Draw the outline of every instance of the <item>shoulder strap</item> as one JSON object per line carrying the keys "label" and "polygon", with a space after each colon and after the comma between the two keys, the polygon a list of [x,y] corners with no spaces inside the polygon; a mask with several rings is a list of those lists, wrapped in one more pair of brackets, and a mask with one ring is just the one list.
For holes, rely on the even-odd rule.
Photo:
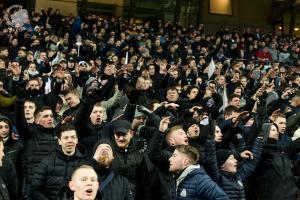
{"label": "shoulder strap", "polygon": [[102,183],[100,183],[99,192],[100,190],[100,192],[104,190],[104,189],[112,179],[114,176],[114,174],[112,170],[110,173]]}

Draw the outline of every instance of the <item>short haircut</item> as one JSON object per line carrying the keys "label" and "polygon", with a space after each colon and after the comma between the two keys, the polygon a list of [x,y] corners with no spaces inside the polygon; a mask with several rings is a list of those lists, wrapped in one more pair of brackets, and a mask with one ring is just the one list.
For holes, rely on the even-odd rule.
{"label": "short haircut", "polygon": [[0,46],[0,51],[8,50],[8,48],[4,46]]}
{"label": "short haircut", "polygon": [[60,127],[60,130],[58,134],[58,138],[61,138],[63,132],[68,131],[73,131],[74,130],[76,134],[77,137],[77,131],[75,127],[76,126],[71,125],[67,124],[69,125],[64,125]]}
{"label": "short haircut", "polygon": [[100,107],[104,108],[101,103],[102,102],[98,102],[94,104],[93,107]]}
{"label": "short haircut", "polygon": [[210,83],[211,84],[217,85],[217,82],[214,80],[212,80],[208,82],[208,87]]}
{"label": "short haircut", "polygon": [[31,103],[35,105],[35,109],[36,108],[38,107],[36,101],[35,101],[31,99],[26,99],[24,103],[25,104],[27,102]]}
{"label": "short haircut", "polygon": [[33,78],[32,78],[27,81],[27,86],[29,83],[29,82],[33,81],[37,81],[39,84],[39,79],[35,77]]}
{"label": "short haircut", "polygon": [[36,111],[34,115],[36,119],[37,118],[40,116],[40,113],[45,111],[46,110],[51,110],[52,111],[51,107],[47,106],[44,106],[39,109],[37,110]]}
{"label": "short haircut", "polygon": [[17,52],[21,51],[25,53],[26,54],[27,53],[26,49],[21,48],[17,50],[19,51]]}
{"label": "short haircut", "polygon": [[190,85],[192,86],[188,86],[186,90],[186,94],[191,94],[189,93],[193,90],[191,89],[197,89],[199,92],[199,87],[198,87],[194,85]]}
{"label": "short haircut", "polygon": [[170,145],[168,141],[174,131],[181,129],[182,129],[184,128],[180,125],[176,125],[174,126],[169,129],[168,128],[165,134],[166,140],[166,142]]}
{"label": "short haircut", "polygon": [[233,98],[240,98],[240,96],[236,94],[231,94],[230,96],[229,94],[228,101],[228,102],[232,101]]}
{"label": "short haircut", "polygon": [[225,81],[226,79],[225,75],[218,75],[215,79],[215,81],[220,81],[218,80],[222,77],[224,77]]}
{"label": "short haircut", "polygon": [[154,106],[157,102],[159,105],[160,102],[156,99],[155,99],[151,101],[148,107],[149,109],[153,111],[154,107]]}
{"label": "short haircut", "polygon": [[63,95],[65,96],[69,94],[73,94],[79,97],[80,97],[80,95],[77,89],[73,87],[71,87],[67,89],[62,92]]}
{"label": "short haircut", "polygon": [[169,87],[166,89],[166,93],[171,90],[174,91],[178,92],[177,88],[175,86],[173,87]]}
{"label": "short haircut", "polygon": [[[95,171],[93,167],[89,165],[82,165],[78,167],[73,171],[73,172],[71,176],[71,179],[72,181],[77,171],[81,169],[90,169],[94,171]],[[97,174],[96,171],[95,173]]]}
{"label": "short haircut", "polygon": [[272,121],[274,122],[279,118],[285,118],[286,120],[286,115],[284,113],[280,112],[279,112],[274,115],[273,116]]}
{"label": "short haircut", "polygon": [[239,89],[243,90],[242,86],[239,84],[235,86],[234,89],[235,91],[235,89]]}
{"label": "short haircut", "polygon": [[190,145],[179,145],[175,147],[176,150],[181,153],[186,155],[190,160],[192,164],[196,164],[199,160],[200,156],[198,150],[194,147]]}
{"label": "short haircut", "polygon": [[195,58],[193,57],[189,57],[187,60],[188,65],[189,64],[193,61],[195,61]]}
{"label": "short haircut", "polygon": [[240,111],[240,109],[235,106],[231,105],[230,105],[226,107],[224,111],[224,115],[227,116],[231,115],[233,112],[239,113]]}

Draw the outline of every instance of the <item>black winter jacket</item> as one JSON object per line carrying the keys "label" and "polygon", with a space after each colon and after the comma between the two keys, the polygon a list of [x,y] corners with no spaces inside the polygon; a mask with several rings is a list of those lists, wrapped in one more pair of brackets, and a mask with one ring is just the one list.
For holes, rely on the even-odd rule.
{"label": "black winter jacket", "polygon": [[281,146],[277,144],[269,144],[271,143],[265,145],[260,164],[259,165],[254,176],[254,187],[256,191],[257,198],[261,200],[272,200],[274,199],[279,200],[283,200],[287,199],[292,200],[296,199],[298,191],[295,178],[292,172],[292,164],[291,159],[299,150],[300,143],[300,139],[298,139],[288,146]]}
{"label": "black winter jacket", "polygon": [[32,179],[32,188],[33,192],[32,193],[33,199],[40,200],[44,199],[51,200],[56,200],[57,195],[60,189],[69,181],[72,174],[73,170],[85,162],[84,157],[77,149],[74,155],[70,156],[65,155],[62,151],[61,148],[57,148],[57,151],[49,157],[44,158],[35,170]]}
{"label": "black winter jacket", "polygon": [[10,135],[9,138],[5,143],[4,141],[4,150],[5,156],[7,156],[13,163],[17,171],[22,170],[21,165],[21,156],[23,148],[23,146],[20,141],[14,140]]}
{"label": "black winter jacket", "polygon": [[2,165],[0,168],[0,176],[4,182],[6,187],[7,188],[9,193],[10,199],[16,199],[17,190],[18,186],[18,181],[15,168],[11,160],[4,157],[2,160]]}
{"label": "black winter jacket", "polygon": [[9,196],[8,190],[5,183],[1,177],[0,178],[0,185],[3,187],[0,187],[0,199],[3,200],[8,200],[10,199]]}
{"label": "black winter jacket", "polygon": [[119,148],[114,142],[114,156],[115,158],[112,163],[112,170],[127,178],[129,181],[130,189],[133,193],[135,195],[137,183],[139,178],[140,178],[139,173],[140,173],[143,156],[143,153],[139,151],[135,148],[135,146],[132,141],[131,141],[128,147],[124,149]]}
{"label": "black winter jacket", "polygon": [[[212,167],[214,171],[212,172],[211,170],[207,170],[212,179],[216,181],[221,188],[227,194],[231,200],[244,200],[246,199],[245,194],[244,184],[247,179],[248,178],[253,174],[259,162],[262,150],[262,139],[256,139],[255,143],[252,150],[253,155],[253,159],[248,159],[244,161],[241,165],[237,167],[237,170],[235,174],[223,171],[218,170],[216,162],[215,161],[214,167]],[[207,142],[211,143],[210,148],[208,145],[207,148],[209,152],[211,147],[215,148],[215,142],[210,140]],[[211,159],[216,158],[214,153],[210,156],[209,156]],[[210,162],[211,161],[207,158],[206,162]]]}
{"label": "black winter jacket", "polygon": [[[70,188],[68,186],[64,186],[64,188],[63,186],[59,192],[58,197],[56,200],[74,200],[74,192],[70,190]],[[93,200],[102,200],[100,192],[97,192],[96,198]]]}
{"label": "black winter jacket", "polygon": [[100,185],[109,177],[111,173],[113,173],[112,178],[102,190],[99,188],[98,190],[101,194],[102,199],[105,200],[133,200],[133,195],[129,187],[129,184],[128,179],[112,171],[111,168],[104,168],[100,167],[94,159],[92,159],[93,161],[91,164],[97,172],[98,178]]}
{"label": "black winter jacket", "polygon": [[57,143],[56,129],[52,128],[44,128],[41,126],[34,124],[28,124],[25,118],[24,111],[24,100],[17,99],[15,106],[15,123],[19,134],[24,141],[24,173],[26,182],[31,182],[31,176],[33,171],[38,165],[43,158],[50,155],[51,153],[55,152],[55,150]]}

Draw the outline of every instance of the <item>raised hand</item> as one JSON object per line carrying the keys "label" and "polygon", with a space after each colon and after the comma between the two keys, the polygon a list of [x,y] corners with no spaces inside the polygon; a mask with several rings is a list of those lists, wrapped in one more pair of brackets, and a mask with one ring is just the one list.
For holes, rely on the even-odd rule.
{"label": "raised hand", "polygon": [[159,127],[159,131],[164,133],[168,128],[168,126],[170,122],[170,117],[164,117],[160,122]]}

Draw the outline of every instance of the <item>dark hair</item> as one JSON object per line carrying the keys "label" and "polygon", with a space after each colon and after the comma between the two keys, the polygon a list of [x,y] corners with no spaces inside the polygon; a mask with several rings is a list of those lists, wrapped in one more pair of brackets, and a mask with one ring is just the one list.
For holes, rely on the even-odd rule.
{"label": "dark hair", "polygon": [[189,93],[193,90],[192,89],[196,88],[194,89],[198,89],[199,92],[199,87],[198,87],[194,85],[190,85],[192,86],[188,86],[186,90],[186,94],[191,94]]}
{"label": "dark hair", "polygon": [[149,109],[153,111],[154,107],[155,102],[156,103],[161,103],[157,100],[155,99],[151,101],[148,107]]}
{"label": "dark hair", "polygon": [[229,102],[233,100],[231,99],[238,97],[236,98],[240,98],[240,96],[236,94],[231,94],[230,96],[229,94],[228,101]]}
{"label": "dark hair", "polygon": [[25,104],[27,102],[33,103],[34,104],[36,109],[37,109],[38,105],[37,107],[37,102],[31,99],[26,99],[24,103]]}
{"label": "dark hair", "polygon": [[27,83],[28,85],[30,81],[37,81],[39,84],[39,79],[35,77],[31,78],[27,81]]}
{"label": "dark hair", "polygon": [[34,114],[34,117],[37,118],[40,113],[46,110],[51,110],[52,112],[52,108],[48,106],[45,106],[41,107],[42,108],[36,110]]}
{"label": "dark hair", "polygon": [[4,46],[0,46],[0,51],[8,50],[8,48]]}
{"label": "dark hair", "polygon": [[197,149],[194,147],[190,145],[179,145],[174,148],[181,153],[182,153],[188,156],[192,163],[192,164],[196,164],[199,161],[200,155]]}
{"label": "dark hair", "polygon": [[166,90],[166,95],[167,93],[167,92],[171,90],[176,91],[178,92],[177,88],[174,86],[172,87],[168,87]]}
{"label": "dark hair", "polygon": [[60,130],[58,134],[58,138],[61,138],[62,134],[62,132],[69,131],[73,131],[73,129],[76,133],[76,137],[77,135],[77,131],[75,127],[76,126],[71,125],[67,124],[69,125],[64,125],[60,127]]}
{"label": "dark hair", "polygon": [[235,106],[231,105],[230,105],[226,107],[224,111],[224,115],[230,115],[234,112],[238,112],[239,114],[240,110],[240,109]]}

